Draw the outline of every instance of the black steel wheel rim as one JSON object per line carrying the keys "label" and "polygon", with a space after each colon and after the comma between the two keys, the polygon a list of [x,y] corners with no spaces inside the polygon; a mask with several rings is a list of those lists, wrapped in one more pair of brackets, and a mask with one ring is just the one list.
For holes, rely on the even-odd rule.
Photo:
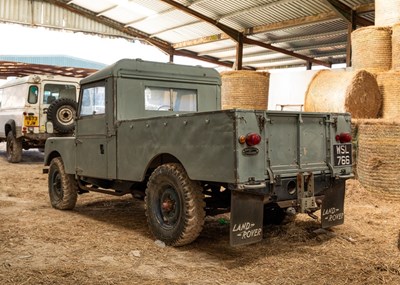
{"label": "black steel wheel rim", "polygon": [[169,186],[164,187],[159,196],[158,203],[157,211],[156,215],[162,227],[168,229],[174,228],[178,223],[180,216],[181,209],[179,195],[173,186],[167,185]]}
{"label": "black steel wheel rim", "polygon": [[60,173],[58,171],[54,171],[52,175],[52,181],[51,179],[52,184],[51,185],[53,196],[57,200],[62,200],[63,196],[63,192],[62,188],[61,177]]}

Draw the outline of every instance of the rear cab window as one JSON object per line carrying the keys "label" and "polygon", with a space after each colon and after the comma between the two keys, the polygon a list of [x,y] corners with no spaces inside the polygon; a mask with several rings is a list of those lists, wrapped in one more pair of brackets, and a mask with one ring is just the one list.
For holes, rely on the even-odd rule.
{"label": "rear cab window", "polygon": [[43,99],[43,104],[50,104],[56,100],[60,98],[68,98],[72,100],[76,101],[76,86],[69,84],[45,84],[44,86]]}
{"label": "rear cab window", "polygon": [[145,98],[145,110],[162,111],[187,112],[197,112],[197,90],[193,89],[169,88],[164,87],[146,86],[144,94]]}

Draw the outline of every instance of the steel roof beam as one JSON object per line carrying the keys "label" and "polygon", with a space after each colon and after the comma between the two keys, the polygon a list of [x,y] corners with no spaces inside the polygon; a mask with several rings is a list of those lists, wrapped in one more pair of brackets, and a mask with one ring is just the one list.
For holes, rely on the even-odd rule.
{"label": "steel roof beam", "polygon": [[[282,29],[308,25],[321,22],[326,22],[337,19],[337,14],[334,10],[329,12],[326,12],[315,15],[302,17],[298,18],[270,24],[262,25],[246,29],[244,33],[245,36],[261,33],[274,31]],[[215,35],[209,36],[196,39],[173,44],[173,47],[177,49],[197,45],[209,43],[221,40],[224,40],[230,37],[226,34],[219,34]],[[357,14],[368,13],[374,11],[375,7],[374,4],[364,4],[356,7]]]}
{"label": "steel roof beam", "polygon": [[[229,61],[221,61],[217,58],[209,56],[200,56],[196,53],[191,51],[185,50],[174,50],[172,55],[182,56],[191,58],[199,60],[226,67],[231,68],[233,67],[234,63]],[[244,66],[243,69],[254,70],[254,68],[252,67]]]}
{"label": "steel roof beam", "polygon": [[347,34],[347,29],[343,30],[339,30],[330,32],[315,34],[306,35],[293,37],[288,37],[282,38],[268,42],[271,44],[276,44],[290,42],[302,41],[303,40],[318,38],[335,36],[339,35],[343,35]]}
{"label": "steel roof beam", "polygon": [[[288,50],[295,51],[300,51],[307,50],[324,48],[328,48],[333,46],[337,47],[338,46],[343,46],[347,45],[347,42],[341,42],[337,43],[331,43],[316,45],[305,46],[293,48],[292,48]],[[276,54],[275,52],[271,51],[262,51],[260,52],[246,53],[246,57],[267,56]],[[234,55],[231,56],[219,57],[219,60],[232,60],[234,59]],[[228,51],[234,51],[234,47],[233,47],[229,50],[225,50]],[[208,54],[212,54],[212,51],[209,51]],[[202,54],[204,53],[200,53],[198,54]]]}
{"label": "steel roof beam", "polygon": [[[248,9],[224,15],[216,19],[213,21],[220,22],[225,19],[244,14],[246,14],[262,9],[269,8],[275,6],[281,5],[292,2],[298,1],[300,0],[281,0],[281,1],[255,6],[252,7]],[[186,25],[181,25],[177,26],[174,26],[164,30],[157,32],[152,35],[156,35],[185,26]],[[200,20],[202,21],[194,21],[186,24],[188,25],[192,25],[200,23],[204,21],[205,20]],[[199,2],[204,2],[202,1],[194,1],[196,2],[189,4],[191,5],[185,6],[188,7],[193,6]]]}
{"label": "steel roof beam", "polygon": [[150,38],[148,34],[131,28],[124,27],[124,25],[120,23],[103,16],[99,16],[95,13],[74,4],[69,4],[64,1],[60,0],[44,0],[47,2],[59,7],[74,13],[98,22],[113,28],[135,38],[143,39],[144,40],[166,52],[173,48],[169,43],[159,39],[154,38]]}
{"label": "steel roof beam", "polygon": [[[300,60],[298,59],[286,56],[282,56],[282,57],[275,58],[267,60],[244,60],[243,63],[247,65],[257,64],[268,63],[273,63],[283,61],[291,61]],[[314,57],[319,59],[320,58],[326,58],[334,56],[339,56],[346,55],[346,50],[344,49],[341,50],[328,53],[313,54]]]}
{"label": "steel roof beam", "polygon": [[373,12],[375,11],[375,3],[369,3],[371,4],[367,4],[361,5],[355,8],[355,10],[357,14],[361,14]]}
{"label": "steel roof beam", "polygon": [[[160,39],[152,37],[145,33],[132,28],[133,27],[125,27],[124,24],[115,21],[103,16],[99,16],[95,13],[87,10],[74,4],[73,5],[69,5],[65,2],[61,0],[44,0],[52,4],[72,12],[88,18],[92,20],[96,21],[120,31],[131,36],[145,41],[157,47],[166,53],[172,55],[177,55],[184,56],[218,65],[226,66],[231,68],[233,66],[233,62],[222,62],[217,59],[210,57],[200,56],[195,53],[193,53],[186,51],[175,51],[171,44]],[[197,3],[205,0],[200,0],[195,2]]]}
{"label": "steel roof beam", "polygon": [[[337,0],[323,0],[324,4],[325,3],[335,11],[336,11],[339,16],[349,23],[353,23],[353,18],[352,14],[354,13],[354,10],[350,7]],[[355,14],[354,19],[356,23],[363,26],[367,26],[374,25],[374,23],[366,19],[359,16],[359,15]]]}
{"label": "steel roof beam", "polygon": [[225,33],[231,38],[235,40],[235,41],[238,40],[240,36],[240,32],[234,29],[206,16],[190,8],[172,0],[159,0],[170,5],[188,14],[212,25],[215,26]]}
{"label": "steel roof beam", "polygon": [[200,19],[215,26],[224,32],[237,43],[241,43],[245,44],[256,45],[262,47],[281,53],[302,59],[309,62],[323,66],[330,67],[332,64],[318,60],[295,53],[291,51],[288,51],[284,49],[273,46],[269,44],[248,38],[238,31],[204,15],[172,0],[159,0],[166,3],[167,3],[180,10],[184,12]]}
{"label": "steel roof beam", "polygon": [[[260,33],[269,32],[281,29],[290,28],[297,26],[304,26],[320,22],[325,22],[337,19],[337,16],[335,12],[330,12],[326,13],[321,13],[317,15],[311,16],[302,17],[277,23],[268,24],[249,28],[244,31],[244,35],[246,36]],[[185,48],[191,46],[209,43],[214,42],[221,40],[229,39],[229,35],[221,33],[216,35],[208,36],[196,39],[173,44],[173,47],[177,49],[180,48]]]}
{"label": "steel roof beam", "polygon": [[[152,19],[159,16],[175,11],[175,9],[174,8],[170,8],[159,12],[149,16],[143,17],[139,19],[126,23],[125,22],[125,26],[129,26],[149,19]],[[190,7],[200,3],[208,1],[209,0],[194,0],[196,1],[191,1],[188,7]]]}

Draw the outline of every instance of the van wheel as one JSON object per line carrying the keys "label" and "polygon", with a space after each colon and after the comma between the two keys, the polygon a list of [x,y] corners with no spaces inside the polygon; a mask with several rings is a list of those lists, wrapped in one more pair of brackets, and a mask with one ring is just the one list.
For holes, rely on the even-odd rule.
{"label": "van wheel", "polygon": [[7,160],[12,163],[17,163],[21,161],[22,159],[22,139],[17,139],[14,135],[12,131],[9,131],[7,135],[6,150],[7,156]]}
{"label": "van wheel", "polygon": [[205,204],[201,186],[189,178],[186,172],[180,164],[172,163],[159,166],[151,175],[146,190],[145,205],[147,220],[150,230],[155,237],[168,245],[177,246],[182,246],[190,243],[196,239],[203,228],[205,216]]}
{"label": "van wheel", "polygon": [[74,208],[76,204],[77,200],[78,189],[78,185],[73,175],[65,173],[63,162],[61,158],[57,157],[52,160],[50,164],[48,178],[48,187],[51,204],[54,208],[62,210],[70,210]]}
{"label": "van wheel", "polygon": [[76,113],[77,105],[75,101],[69,98],[60,98],[53,102],[49,107],[47,111],[47,119],[52,122],[55,130],[61,133],[69,133],[73,131],[75,126],[74,125],[74,120]]}

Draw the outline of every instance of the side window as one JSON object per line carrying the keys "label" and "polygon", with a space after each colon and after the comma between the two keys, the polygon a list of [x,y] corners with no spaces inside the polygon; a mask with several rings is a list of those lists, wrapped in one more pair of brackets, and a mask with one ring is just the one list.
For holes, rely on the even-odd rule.
{"label": "side window", "polygon": [[82,116],[95,115],[104,114],[105,112],[105,87],[103,86],[95,86],[97,87],[93,87],[83,88],[82,94],[82,98],[80,114]]}
{"label": "side window", "polygon": [[29,87],[28,102],[28,103],[32,104],[36,104],[38,101],[38,87],[33,85]]}
{"label": "side window", "polygon": [[160,87],[153,87],[147,86],[144,93],[145,99],[145,110],[168,111],[197,111],[197,91],[189,89],[168,88]]}

